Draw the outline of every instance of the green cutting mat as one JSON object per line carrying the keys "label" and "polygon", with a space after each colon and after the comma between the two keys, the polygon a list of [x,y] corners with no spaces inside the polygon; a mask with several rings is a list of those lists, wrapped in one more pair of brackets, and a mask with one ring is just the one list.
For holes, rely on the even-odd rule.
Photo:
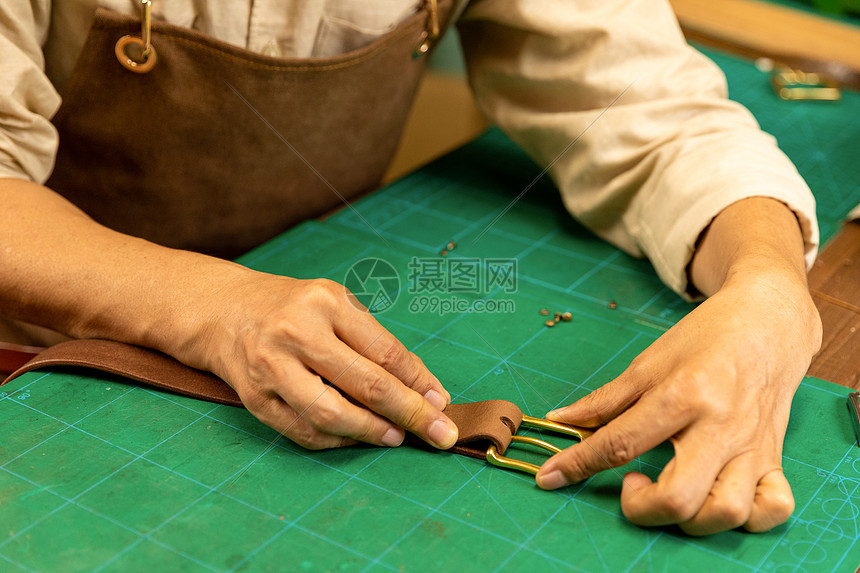
{"label": "green cutting mat", "polygon": [[[539,491],[530,477],[494,468],[478,460],[411,449],[356,448],[311,453],[283,440],[244,411],[135,387],[115,378],[58,370],[29,374],[0,389],[0,570],[5,571],[641,571],[845,571],[860,563],[860,464],[845,410],[845,388],[808,378],[795,398],[783,464],[798,503],[789,523],[759,536],[733,531],[701,539],[687,537],[675,528],[640,529],[627,523],[619,512],[620,474],[609,470],[584,483],[556,492]],[[507,398],[535,416],[577,399],[620,373],[633,357],[692,308],[664,289],[649,266],[601,242],[570,220],[550,184],[541,181],[478,241],[473,241],[538,172],[497,130],[357,204],[326,221],[306,223],[241,258],[246,265],[263,271],[344,280],[351,265],[367,257],[380,257],[396,267],[403,285],[396,303],[378,319],[424,359],[458,401]],[[749,105],[795,160],[820,199],[822,226],[831,235],[840,217],[859,199],[857,155],[859,98],[855,95],[836,105],[783,103],[769,93],[766,79],[746,64],[719,56],[731,79],[733,96]],[[472,289],[457,296],[498,305],[504,312],[439,313],[414,306],[420,295],[407,292],[412,257],[431,258],[452,238],[460,244],[445,261],[468,270],[471,259],[517,259],[516,292],[501,279],[474,288],[458,273],[456,285]],[[672,452],[663,446],[628,465],[655,477]],[[574,321],[547,328],[537,310],[572,311]]]}

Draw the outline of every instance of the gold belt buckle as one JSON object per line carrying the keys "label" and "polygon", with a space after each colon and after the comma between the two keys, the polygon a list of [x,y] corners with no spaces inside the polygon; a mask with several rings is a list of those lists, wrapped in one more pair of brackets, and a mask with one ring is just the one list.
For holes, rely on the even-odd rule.
{"label": "gold belt buckle", "polygon": [[[531,416],[523,415],[521,427],[526,427],[546,430],[574,437],[581,441],[592,435],[597,429],[582,428]],[[499,453],[495,445],[491,443],[486,454],[486,460],[492,464],[504,468],[520,471],[534,475],[538,474],[539,466],[531,463],[506,457]],[[534,437],[513,435],[510,444],[519,443],[530,444],[544,449],[554,454],[560,453],[562,449],[548,442]]]}

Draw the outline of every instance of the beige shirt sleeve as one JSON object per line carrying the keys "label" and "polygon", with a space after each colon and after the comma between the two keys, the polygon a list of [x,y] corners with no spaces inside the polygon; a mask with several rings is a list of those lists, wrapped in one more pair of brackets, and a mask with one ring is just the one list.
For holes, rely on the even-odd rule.
{"label": "beige shirt sleeve", "polygon": [[795,168],[744,107],[728,100],[724,74],[710,61],[687,45],[666,0],[474,0],[464,13],[459,25],[471,83],[482,110],[552,176],[569,211],[597,234],[635,256],[648,256],[662,280],[675,291],[688,297],[687,267],[700,234],[722,209],[745,197],[768,196],[784,202],[795,212],[803,232],[808,266],[814,261],[818,240],[814,198]]}
{"label": "beige shirt sleeve", "polygon": [[58,141],[57,133],[50,121],[60,105],[60,97],[44,73],[44,62],[41,47],[46,38],[50,21],[50,2],[46,0],[4,0],[0,5],[0,177],[22,178],[43,183],[48,177],[52,169]]}

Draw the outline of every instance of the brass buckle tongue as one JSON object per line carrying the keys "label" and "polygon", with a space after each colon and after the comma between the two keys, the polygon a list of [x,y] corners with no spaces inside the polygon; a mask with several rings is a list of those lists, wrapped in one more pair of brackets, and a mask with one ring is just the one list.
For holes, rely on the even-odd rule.
{"label": "brass buckle tongue", "polygon": [[[126,35],[120,38],[115,45],[115,54],[118,60],[126,69],[138,73],[146,73],[152,70],[157,60],[157,55],[151,43],[151,0],[141,0],[141,36]],[[134,54],[130,56],[126,48],[133,45]]]}
{"label": "brass buckle tongue", "polygon": [[[596,430],[573,426],[541,418],[523,415],[521,426],[546,430],[574,437],[581,441],[592,435]],[[534,475],[538,474],[539,466],[531,463],[502,456],[494,444],[491,444],[487,450],[486,459],[491,464],[504,468],[520,471]],[[544,449],[554,454],[561,453],[561,449],[550,443],[534,437],[513,435],[510,444],[519,443],[530,444]]]}

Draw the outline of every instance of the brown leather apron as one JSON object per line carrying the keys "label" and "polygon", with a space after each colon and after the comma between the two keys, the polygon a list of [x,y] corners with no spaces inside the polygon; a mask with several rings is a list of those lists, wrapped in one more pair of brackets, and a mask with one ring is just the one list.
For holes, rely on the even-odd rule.
{"label": "brown leather apron", "polygon": [[[377,187],[395,151],[427,58],[414,56],[428,25],[429,11],[423,9],[367,46],[336,57],[293,59],[266,56],[217,40],[195,31],[160,22],[152,23],[152,44],[157,52],[156,64],[148,73],[133,73],[120,64],[115,53],[116,42],[125,35],[140,35],[141,21],[100,9],[63,95],[63,105],[53,121],[61,136],[56,166],[47,185],[76,204],[96,220],[116,230],[168,246],[232,258],[273,237],[298,222],[322,214],[358,193]],[[439,23],[446,25],[452,0],[439,1]]]}
{"label": "brown leather apron", "polygon": [[[114,49],[121,38],[141,35],[141,20],[99,9],[63,95],[63,104],[53,121],[61,137],[55,169],[46,185],[69,199],[97,221],[116,230],[167,246],[232,258],[272,238],[298,222],[321,215],[359,193],[377,187],[395,151],[427,58],[415,48],[433,46],[423,40],[447,26],[454,0],[430,2],[390,32],[359,49],[334,57],[306,59],[267,57],[185,28],[153,21],[150,38],[158,57],[148,73],[134,73],[121,64]],[[0,341],[0,373],[13,371],[31,357],[34,349]],[[10,324],[6,332],[27,331],[28,325]],[[21,343],[39,344],[39,336]]]}

